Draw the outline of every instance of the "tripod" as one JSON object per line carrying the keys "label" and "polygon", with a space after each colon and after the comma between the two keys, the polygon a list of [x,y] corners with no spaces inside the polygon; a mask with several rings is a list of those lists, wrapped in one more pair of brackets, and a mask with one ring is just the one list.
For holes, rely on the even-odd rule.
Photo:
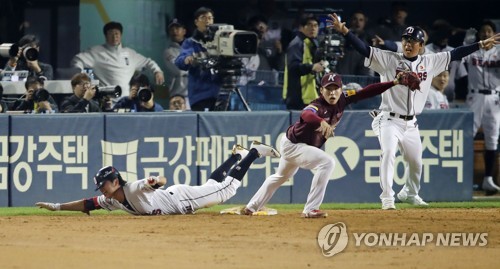
{"label": "tripod", "polygon": [[252,111],[237,85],[238,76],[242,74],[241,69],[242,65],[241,60],[236,58],[234,59],[220,58],[222,59],[219,63],[218,73],[221,77],[222,83],[218,96],[216,100],[214,111],[227,111],[229,107],[230,102],[232,94],[237,94],[244,107],[248,111]]}
{"label": "tripod", "polygon": [[221,88],[218,96],[216,101],[214,111],[227,111],[229,107],[230,102],[232,94],[237,94],[237,95],[242,103],[246,111],[252,111],[244,97],[238,87],[235,86],[231,88]]}

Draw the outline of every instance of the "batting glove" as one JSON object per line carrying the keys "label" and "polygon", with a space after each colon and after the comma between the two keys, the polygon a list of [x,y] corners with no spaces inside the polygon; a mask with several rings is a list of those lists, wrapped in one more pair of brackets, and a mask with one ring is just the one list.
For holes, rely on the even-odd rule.
{"label": "batting glove", "polygon": [[37,202],[36,205],[37,206],[40,208],[44,208],[51,211],[60,211],[61,209],[61,204],[59,203],[53,203],[41,202]]}

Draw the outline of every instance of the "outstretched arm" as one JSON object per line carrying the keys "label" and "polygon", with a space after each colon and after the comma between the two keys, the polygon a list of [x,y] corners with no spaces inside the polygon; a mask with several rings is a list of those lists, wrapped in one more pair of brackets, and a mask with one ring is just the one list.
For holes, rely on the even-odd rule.
{"label": "outstretched arm", "polygon": [[377,83],[371,84],[360,90],[356,92],[356,94],[350,96],[351,100],[349,100],[354,102],[372,97],[381,94],[393,86],[401,84],[406,86],[410,83],[406,77],[405,72],[399,72],[396,77],[393,81]]}
{"label": "outstretched arm", "polygon": [[460,60],[464,57],[480,49],[484,49],[487,50],[491,49],[494,45],[500,44],[500,33],[498,33],[493,36],[489,38],[484,40],[480,40],[479,42],[464,46],[458,47],[449,52],[451,57],[450,56],[451,61]]}
{"label": "outstretched arm", "polygon": [[370,53],[370,46],[369,46],[355,35],[346,27],[345,22],[341,22],[336,13],[335,13],[327,15],[331,18],[326,20],[331,25],[327,25],[328,28],[332,28],[338,32],[345,36],[346,40],[350,41],[355,49],[362,55],[365,57],[369,57]]}
{"label": "outstretched arm", "polygon": [[59,203],[41,202],[37,202],[35,205],[41,208],[44,208],[51,211],[58,211],[62,210],[69,211],[81,211],[88,214],[88,211],[85,210],[84,201],[86,200],[76,200],[78,201],[74,201],[65,203]]}

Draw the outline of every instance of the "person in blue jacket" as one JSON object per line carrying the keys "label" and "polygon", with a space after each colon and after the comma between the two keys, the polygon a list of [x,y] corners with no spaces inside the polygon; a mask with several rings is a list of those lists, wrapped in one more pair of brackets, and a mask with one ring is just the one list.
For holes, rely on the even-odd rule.
{"label": "person in blue jacket", "polygon": [[210,70],[202,67],[200,63],[209,56],[207,50],[203,45],[206,41],[206,34],[209,25],[213,24],[214,20],[214,12],[209,8],[205,7],[201,7],[194,12],[194,23],[196,28],[192,36],[183,42],[180,55],[175,59],[175,64],[179,69],[188,71],[188,97],[192,111],[197,111],[214,110],[221,84],[221,80],[216,74],[212,74]]}

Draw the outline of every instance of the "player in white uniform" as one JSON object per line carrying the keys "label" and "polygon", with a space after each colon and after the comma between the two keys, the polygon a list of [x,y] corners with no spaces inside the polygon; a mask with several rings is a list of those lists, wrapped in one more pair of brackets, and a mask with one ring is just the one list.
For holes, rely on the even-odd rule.
{"label": "player in white uniform", "polygon": [[[468,87],[469,91],[467,96],[466,103],[474,113],[473,135],[475,136],[480,126],[482,126],[485,143],[485,175],[482,185],[482,189],[488,194],[493,194],[500,191],[500,187],[494,183],[493,177],[495,160],[498,144],[500,124],[500,103],[499,99],[500,93],[500,46],[486,46],[463,59],[468,66]],[[480,39],[485,39],[490,38],[496,34],[496,27],[494,23],[490,21],[484,21],[479,30],[478,35]]]}
{"label": "player in white uniform", "polygon": [[97,189],[101,191],[102,195],[66,203],[59,203],[37,202],[37,206],[53,211],[63,210],[72,211],[81,211],[88,214],[93,210],[99,209],[114,210],[122,210],[135,215],[161,215],[194,213],[197,209],[209,207],[224,202],[234,196],[241,184],[241,180],[255,159],[265,156],[280,157],[280,153],[270,146],[254,141],[249,151],[236,144],[231,156],[211,174],[210,179],[202,186],[192,186],[181,184],[171,186],[165,189],[159,188],[166,184],[166,178],[162,176],[153,176],[130,183],[123,180],[119,172],[111,165],[100,169],[94,178]]}
{"label": "player in white uniform", "polygon": [[445,89],[447,86],[450,79],[449,71],[443,71],[432,79],[431,87],[427,99],[424,109],[449,109],[449,103],[445,94],[444,93]]}
{"label": "player in white uniform", "polygon": [[423,206],[429,205],[418,195],[420,188],[420,181],[422,170],[422,146],[416,116],[422,112],[430,89],[432,78],[446,69],[451,61],[459,60],[482,47],[491,47],[499,43],[500,35],[496,35],[471,45],[459,47],[447,52],[418,55],[424,45],[424,31],[418,27],[407,27],[402,35],[403,53],[388,51],[368,46],[351,33],[344,23],[340,22],[336,13],[330,15],[330,27],[343,34],[347,41],[352,42],[355,49],[366,57],[365,65],[379,74],[382,82],[394,80],[397,74],[402,71],[411,71],[417,73],[421,81],[420,86],[421,91],[412,91],[404,86],[398,85],[383,93],[380,107],[381,111],[374,119],[372,128],[378,137],[382,152],[380,166],[380,177],[382,209],[395,209],[394,199],[393,182],[395,154],[399,148],[407,164],[405,173],[406,183],[397,196],[400,201]]}

